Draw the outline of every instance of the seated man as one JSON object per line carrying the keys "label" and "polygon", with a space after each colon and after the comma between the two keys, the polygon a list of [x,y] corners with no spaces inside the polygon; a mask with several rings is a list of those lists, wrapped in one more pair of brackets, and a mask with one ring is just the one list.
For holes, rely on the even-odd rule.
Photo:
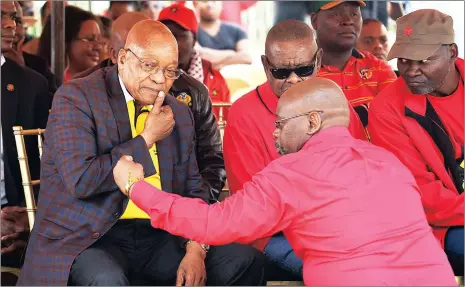
{"label": "seated man", "polygon": [[220,19],[222,8],[222,1],[194,1],[194,5],[200,18],[200,25],[197,37],[199,46],[197,48],[202,58],[211,62],[214,68],[219,70],[225,66],[235,64],[250,64],[252,61],[248,49],[248,37],[246,32],[236,25],[222,22]]}
{"label": "seated man", "polygon": [[48,65],[46,60],[39,56],[35,55],[22,51],[23,44],[22,44],[25,39],[25,31],[22,7],[19,3],[19,1],[15,1],[15,5],[17,14],[15,19],[16,25],[16,30],[13,48],[5,53],[5,56],[13,60],[19,64],[27,67],[34,70],[41,75],[47,79],[50,93],[50,107],[53,97],[53,96],[57,89],[61,84],[60,80],[52,73]]}
{"label": "seated man", "polygon": [[[279,157],[275,147],[275,143],[271,135],[275,128],[274,120],[279,97],[290,87],[317,75],[320,65],[323,51],[319,50],[316,44],[314,32],[308,25],[303,22],[295,20],[288,20],[275,25],[268,33],[265,45],[265,53],[262,57],[262,62],[268,80],[249,93],[238,99],[231,108],[224,136],[224,154],[229,186],[232,193],[238,192],[243,186],[247,182],[271,162]],[[281,232],[271,237],[263,238],[253,243],[254,247],[263,251],[269,258],[287,271],[301,277],[302,273],[302,260],[296,257],[288,242]],[[350,106],[350,119],[349,130],[355,138],[366,140],[366,135],[362,125],[356,113]]]}
{"label": "seated man", "polygon": [[361,31],[362,21],[360,6],[365,6],[365,1],[313,1],[314,6],[314,11],[311,16],[312,26],[316,30],[318,46],[324,51],[321,66],[318,76],[332,80],[339,84],[349,102],[354,108],[358,114],[360,119],[365,127],[368,125],[368,109],[371,102],[375,96],[387,86],[396,80],[397,77],[390,66],[385,62],[368,53],[359,51],[355,49],[356,43]]}
{"label": "seated man", "polygon": [[162,23],[152,20],[145,20],[136,24],[129,32],[125,47],[118,52],[118,65],[100,70],[85,78],[71,81],[57,91],[47,128],[42,165],[41,187],[35,224],[27,250],[19,281],[19,285],[75,285],[79,286],[180,285],[249,285],[261,284],[263,273],[263,256],[251,247],[237,244],[209,247],[151,227],[148,215],[120,193],[112,175],[113,167],[122,155],[129,154],[144,165],[146,173],[144,177],[150,183],[169,192],[210,201],[209,188],[203,188],[195,157],[194,130],[194,119],[188,107],[169,96],[165,96],[180,73],[177,67],[178,51],[175,38]]}
{"label": "seated man", "polygon": [[181,236],[188,236],[207,244],[223,244],[233,242],[247,243],[257,238],[274,234],[282,230],[296,252],[304,261],[304,280],[306,285],[327,286],[345,285],[374,286],[455,285],[455,279],[446,257],[433,235],[424,214],[415,179],[405,166],[392,154],[367,142],[354,139],[348,131],[349,117],[348,104],[341,89],[332,80],[313,78],[289,88],[279,100],[274,136],[279,153],[286,155],[270,164],[248,183],[244,185],[243,190],[228,198],[223,202],[209,206],[200,200],[190,199],[167,193],[142,181],[134,182],[135,178],[143,175],[143,165],[131,162],[131,157],[119,161],[114,170],[115,182],[134,203],[150,215],[152,225]]}
{"label": "seated man", "polygon": [[[198,28],[198,23],[194,11],[178,3],[164,8],[161,12],[158,20],[165,24],[170,30],[176,38],[180,50],[179,67],[189,75],[206,85],[209,91],[210,97],[213,103],[218,102],[230,102],[230,94],[229,89],[225,80],[218,70],[213,68],[211,62],[201,58],[199,52],[193,48],[197,40]],[[224,108],[224,120],[227,120],[229,108]],[[214,112],[217,120],[219,119],[219,108],[214,108]]]}
{"label": "seated man", "polygon": [[391,86],[387,88],[373,101],[369,116],[370,120],[369,129],[374,143],[394,153],[412,172],[417,182],[428,221],[449,258],[456,274],[463,277],[464,271],[464,180],[463,165],[464,153],[464,60],[458,57],[458,48],[454,41],[453,21],[451,17],[436,10],[426,9],[413,12],[397,20],[397,39],[388,56],[388,60],[397,58],[401,77]]}
{"label": "seated man", "polygon": [[[187,104],[194,115],[196,136],[196,157],[200,173],[203,179],[202,184],[209,188],[212,196],[212,200],[216,201],[225,184],[226,176],[223,157],[221,137],[212,109],[212,103],[208,95],[208,91],[203,84],[185,73],[182,73],[179,78],[175,79],[169,94],[174,96],[180,101]],[[128,33],[133,26],[140,21],[150,19],[146,15],[140,12],[127,12],[119,17],[112,25],[111,40],[109,48],[109,52],[110,58],[104,60],[98,65],[83,72],[74,78],[82,78],[104,67],[110,67],[117,63],[117,56],[120,49],[124,48]]]}
{"label": "seated man", "polygon": [[[31,69],[21,66],[11,59],[4,57],[4,53],[8,53],[13,47],[16,25],[15,20],[17,12],[13,1],[1,1],[1,8],[2,17],[1,24],[1,80],[2,86],[0,95],[1,119],[0,144],[0,189],[1,211],[0,215],[1,223],[1,258],[2,266],[18,268],[22,265],[22,257],[28,236],[29,227],[25,205],[25,201],[17,149],[13,132],[13,126],[21,126],[25,129],[45,128],[50,107],[50,99],[46,79]],[[30,173],[33,179],[38,179],[40,175],[40,163],[36,137],[25,137]],[[1,279],[2,285],[15,285],[16,276],[9,281],[2,274]]]}

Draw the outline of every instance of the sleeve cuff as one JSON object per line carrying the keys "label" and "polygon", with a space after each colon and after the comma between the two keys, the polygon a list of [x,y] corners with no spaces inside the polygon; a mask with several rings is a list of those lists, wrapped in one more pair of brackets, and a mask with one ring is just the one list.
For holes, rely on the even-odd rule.
{"label": "sleeve cuff", "polygon": [[130,198],[136,205],[150,216],[149,212],[153,204],[152,202],[157,199],[153,199],[151,198],[156,197],[159,192],[163,192],[143,180],[141,180],[134,184],[130,194]]}

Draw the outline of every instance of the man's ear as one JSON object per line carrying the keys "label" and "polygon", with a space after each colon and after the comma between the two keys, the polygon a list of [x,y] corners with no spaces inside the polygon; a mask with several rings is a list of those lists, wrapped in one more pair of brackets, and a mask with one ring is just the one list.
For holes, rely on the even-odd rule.
{"label": "man's ear", "polygon": [[323,56],[324,51],[322,50],[324,49],[320,48],[317,53],[315,58],[316,64],[315,68],[314,75],[316,75],[318,74],[321,67]]}
{"label": "man's ear", "polygon": [[118,52],[117,58],[117,62],[122,68],[126,60],[126,51],[124,49],[120,49]]}
{"label": "man's ear", "polygon": [[450,55],[451,61],[455,62],[455,61],[458,57],[458,46],[454,43],[450,45],[449,48]]}
{"label": "man's ear", "polygon": [[312,111],[307,117],[307,118],[309,122],[309,126],[307,132],[308,135],[313,135],[319,131],[321,129],[322,121],[320,113],[316,111]]}
{"label": "man's ear", "polygon": [[310,14],[312,28],[316,31],[317,29],[317,13],[313,12],[312,14],[311,12],[311,16]]}

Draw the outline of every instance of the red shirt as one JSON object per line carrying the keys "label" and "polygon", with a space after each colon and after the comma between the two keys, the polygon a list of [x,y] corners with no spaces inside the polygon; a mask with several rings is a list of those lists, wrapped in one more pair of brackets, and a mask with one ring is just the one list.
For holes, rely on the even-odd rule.
{"label": "red shirt", "polygon": [[242,11],[246,10],[252,6],[256,4],[257,1],[222,1],[222,12],[220,16],[220,19],[224,21],[233,23],[242,26],[241,13]]}
{"label": "red shirt", "polygon": [[[223,102],[230,103],[230,92],[228,87],[226,81],[218,70],[214,69],[212,65],[209,61],[202,59],[202,63],[204,79],[204,85],[208,87],[210,97],[213,103],[219,102]],[[223,107],[223,119],[227,122],[230,107]],[[217,120],[219,119],[219,108],[214,107],[213,112]]]}
{"label": "red shirt", "polygon": [[[277,107],[278,99],[271,88],[267,82],[258,87],[260,98],[255,89],[235,101],[230,111],[223,140],[223,149],[225,165],[228,178],[228,184],[232,193],[239,191],[245,183],[251,180],[253,176],[262,170],[272,161],[280,157],[276,149],[274,139],[272,135],[275,129],[275,115]],[[366,140],[366,134],[355,112],[351,108],[351,119],[349,128],[354,137]],[[255,243],[254,246],[260,249],[264,248],[269,239],[268,237]]]}
{"label": "red shirt", "polygon": [[429,95],[427,97],[433,106],[447,130],[449,135],[451,135],[451,139],[454,145],[456,153],[456,158],[462,158],[462,149],[464,145],[464,85],[463,80],[460,81],[456,91],[452,94],[446,97],[437,97]]}
{"label": "red shirt", "polygon": [[354,139],[345,127],[333,127],[321,131],[308,140],[300,151],[278,158],[244,185],[244,189],[220,203],[209,205],[199,199],[184,198],[177,195],[158,190],[144,181],[136,183],[131,194],[131,199],[150,216],[153,227],[164,229],[172,234],[216,246],[234,242],[246,244],[257,238],[269,236],[282,230],[299,258],[303,259],[305,284],[320,286],[420,286],[431,285],[450,286],[456,284],[454,275],[446,256],[434,237],[425,217],[415,179],[405,166],[392,154],[367,142]]}
{"label": "red shirt", "polygon": [[[395,81],[397,77],[390,66],[385,62],[377,58],[370,53],[357,51],[359,50],[354,49],[351,57],[342,71],[335,67],[322,65],[317,76],[329,79],[335,82],[340,86],[349,102],[355,107],[363,105],[367,108],[376,95],[387,86]],[[367,121],[367,112],[365,111],[363,116],[358,110],[360,117],[364,123]]]}
{"label": "red shirt", "polygon": [[406,116],[406,108],[421,116],[426,117],[427,96],[452,138],[454,144],[457,158],[464,144],[463,138],[464,128],[463,124],[464,112],[463,86],[464,64],[463,59],[457,59],[456,66],[462,77],[461,82],[456,93],[444,98],[434,98],[430,96],[412,94],[401,77],[379,94],[372,103],[370,107],[368,128],[371,136],[372,142],[394,153],[410,170],[413,174],[419,187],[426,216],[438,240],[444,245],[445,234],[450,226],[464,226],[464,194],[458,191],[449,172],[445,168],[443,155],[427,131],[414,119]]}

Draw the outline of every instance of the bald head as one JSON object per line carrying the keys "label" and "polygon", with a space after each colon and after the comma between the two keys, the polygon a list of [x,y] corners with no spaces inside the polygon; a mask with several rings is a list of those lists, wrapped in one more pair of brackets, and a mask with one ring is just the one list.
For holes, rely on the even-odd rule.
{"label": "bald head", "polygon": [[273,48],[276,44],[287,43],[304,42],[307,44],[311,44],[307,48],[314,49],[316,50],[316,43],[313,29],[305,23],[301,21],[295,20],[287,20],[280,22],[271,28],[266,37],[265,50],[266,55],[269,56],[273,52]]}
{"label": "bald head", "polygon": [[136,51],[140,51],[140,53],[148,52],[150,55],[152,50],[159,52],[164,49],[172,49],[177,51],[177,43],[176,39],[169,29],[165,25],[158,21],[152,20],[143,20],[134,25],[128,34],[125,45],[125,49],[130,49],[135,52]]}
{"label": "bald head", "polygon": [[342,91],[337,84],[327,79],[315,77],[299,83],[293,86],[283,93],[278,103],[277,114],[277,126],[273,135],[276,141],[276,146],[280,154],[284,154],[298,152],[312,136],[324,129],[336,126],[341,126],[348,127],[350,119],[348,103]]}
{"label": "bald head", "polygon": [[322,111],[321,115],[323,120],[321,124],[321,129],[327,128],[331,126],[341,125],[348,127],[350,118],[348,103],[343,92],[335,82],[327,79],[315,77],[302,82],[295,85],[290,88],[283,94],[278,103],[278,115],[282,109],[283,112],[302,113],[315,110]]}
{"label": "bald head", "polygon": [[111,35],[111,43],[113,47],[116,51],[124,47],[128,34],[132,27],[137,23],[144,20],[151,19],[144,14],[140,12],[128,12],[123,14],[114,21],[112,26]]}

